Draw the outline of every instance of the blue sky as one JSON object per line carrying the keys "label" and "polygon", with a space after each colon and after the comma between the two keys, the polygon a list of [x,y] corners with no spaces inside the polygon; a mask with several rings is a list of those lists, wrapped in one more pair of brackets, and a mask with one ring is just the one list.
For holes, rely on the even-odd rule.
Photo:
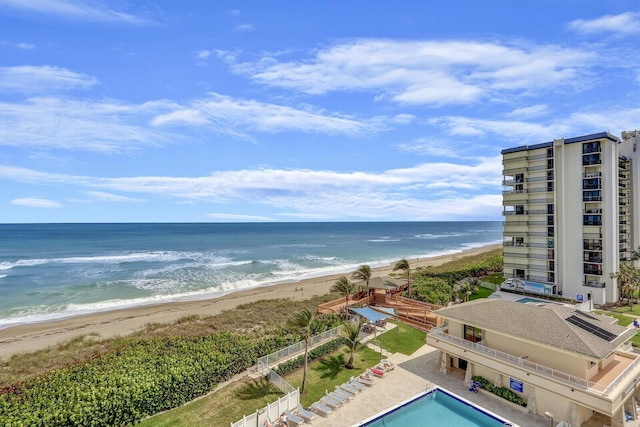
{"label": "blue sky", "polygon": [[202,1],[0,0],[0,222],[156,222],[501,220],[501,149],[605,131],[617,135],[640,127],[640,4],[636,1],[396,1],[244,1],[224,2]]}

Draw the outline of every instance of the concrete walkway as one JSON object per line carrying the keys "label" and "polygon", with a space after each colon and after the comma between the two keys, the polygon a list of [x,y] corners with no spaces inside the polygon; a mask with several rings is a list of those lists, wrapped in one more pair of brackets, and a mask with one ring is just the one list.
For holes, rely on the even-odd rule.
{"label": "concrete walkway", "polygon": [[500,398],[481,393],[471,393],[464,384],[464,375],[463,371],[443,374],[439,371],[439,352],[430,346],[424,345],[412,355],[408,356],[397,353],[388,358],[396,365],[395,369],[387,374],[386,378],[375,378],[375,386],[369,387],[359,394],[350,402],[335,410],[326,417],[317,416],[310,424],[315,427],[352,426],[385,410],[409,399],[432,385],[437,385],[458,395],[522,427],[549,427],[549,420],[543,416],[528,414],[503,403]]}

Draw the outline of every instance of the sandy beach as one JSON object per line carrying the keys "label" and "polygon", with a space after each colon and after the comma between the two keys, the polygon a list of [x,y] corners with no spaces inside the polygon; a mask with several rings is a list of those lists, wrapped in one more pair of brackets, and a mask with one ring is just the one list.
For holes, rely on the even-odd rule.
{"label": "sandy beach", "polygon": [[[303,299],[328,293],[340,274],[336,274],[290,283],[274,285],[238,291],[214,299],[180,302],[176,302],[103,312],[54,321],[16,326],[0,330],[0,358],[5,359],[14,354],[39,350],[67,341],[81,335],[96,334],[103,338],[126,335],[136,331],[151,323],[169,323],[186,316],[197,315],[204,316],[215,315],[227,310],[231,310],[239,305],[265,299],[289,298],[294,299]],[[502,245],[489,245],[453,254],[427,258],[409,260],[412,270],[422,267],[439,265],[463,256],[474,255],[500,247]],[[372,269],[372,276],[388,276],[392,271],[393,265]]]}

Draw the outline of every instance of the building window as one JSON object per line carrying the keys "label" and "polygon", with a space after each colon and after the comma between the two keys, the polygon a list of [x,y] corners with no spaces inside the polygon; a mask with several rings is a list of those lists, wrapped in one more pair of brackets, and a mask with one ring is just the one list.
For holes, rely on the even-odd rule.
{"label": "building window", "polygon": [[466,325],[464,325],[464,332],[465,340],[470,341],[476,343],[483,340],[483,331],[480,329],[472,326]]}
{"label": "building window", "polygon": [[516,215],[520,215],[524,214],[524,205],[516,205],[515,207],[515,211]]}
{"label": "building window", "polygon": [[514,277],[517,278],[524,279],[525,277],[525,271],[521,269],[515,269],[514,272]]}
{"label": "building window", "polygon": [[553,157],[554,151],[553,153],[553,148],[547,148],[547,157],[550,158],[548,157]]}
{"label": "building window", "polygon": [[547,169],[553,169],[554,165],[553,159],[548,159],[547,162]]}
{"label": "building window", "polygon": [[600,146],[600,141],[592,141],[594,142],[589,142],[583,143],[583,154],[596,153],[600,152],[601,151]]}
{"label": "building window", "polygon": [[583,155],[583,165],[588,166],[588,165],[592,165],[601,164],[601,162],[600,153],[594,153],[596,154],[591,154]]}
{"label": "building window", "polygon": [[554,212],[554,205],[552,204],[548,204],[547,207],[547,214],[552,215]]}
{"label": "building window", "polygon": [[524,246],[524,238],[522,237],[516,237],[515,240],[515,246]]}
{"label": "building window", "polygon": [[584,191],[583,194],[583,201],[585,202],[596,201],[600,201],[602,200],[601,195],[601,191],[599,190],[591,190],[589,191]]}
{"label": "building window", "polygon": [[553,182],[547,182],[547,191],[550,192],[554,191],[554,189]]}
{"label": "building window", "polygon": [[601,215],[583,215],[583,225],[598,225],[598,226],[602,225],[602,220]]}
{"label": "building window", "polygon": [[524,174],[516,174],[515,177],[515,182],[518,183],[523,183],[524,181]]}
{"label": "building window", "polygon": [[548,237],[554,237],[554,227],[548,227]]}

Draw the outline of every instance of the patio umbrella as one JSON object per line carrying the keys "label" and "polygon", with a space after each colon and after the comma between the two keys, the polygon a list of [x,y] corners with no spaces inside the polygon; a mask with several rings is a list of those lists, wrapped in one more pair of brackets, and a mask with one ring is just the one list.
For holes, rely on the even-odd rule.
{"label": "patio umbrella", "polygon": [[536,414],[537,410],[536,396],[535,393],[535,387],[531,386],[530,385],[530,389],[527,401],[527,412],[531,413]]}
{"label": "patio umbrella", "polygon": [[473,378],[473,368],[472,370],[473,365],[470,363],[468,363],[466,368],[464,382],[466,386],[471,386],[471,385],[473,381],[472,376]]}

